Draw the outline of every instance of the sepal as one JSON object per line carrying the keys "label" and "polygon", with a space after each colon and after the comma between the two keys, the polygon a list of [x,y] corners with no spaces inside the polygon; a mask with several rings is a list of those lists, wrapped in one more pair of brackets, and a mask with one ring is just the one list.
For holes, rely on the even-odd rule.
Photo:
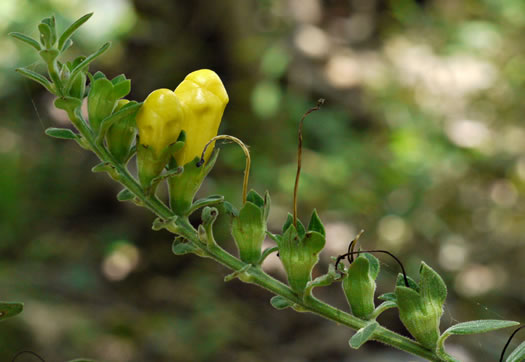
{"label": "sepal", "polygon": [[[420,276],[419,291],[415,288],[402,285],[397,285],[395,291],[400,319],[408,330],[422,345],[431,350],[435,350],[440,334],[439,326],[441,317],[443,312],[443,305],[446,298],[446,286],[441,277],[431,268],[426,263],[422,262],[420,270]],[[409,286],[413,283],[409,281]]]}
{"label": "sepal", "polygon": [[208,162],[201,166],[197,166],[200,159],[198,157],[184,165],[184,172],[178,175],[168,178],[168,184],[170,195],[170,205],[173,211],[178,215],[188,215],[192,209],[192,206],[195,195],[200,188],[204,179],[209,173],[215,164],[218,156],[218,148],[212,154]]}
{"label": "sepal", "polygon": [[297,229],[293,224],[293,220],[290,220],[290,214],[285,224],[286,229],[282,236],[274,238],[278,245],[280,258],[287,273],[288,281],[291,287],[296,293],[302,297],[308,282],[312,280],[312,270],[319,260],[318,256],[325,244],[325,239],[324,235],[316,231],[310,231],[306,232],[302,224],[298,219],[297,224]]}
{"label": "sepal", "polygon": [[379,271],[379,260],[370,254],[363,254],[356,258],[349,267],[343,280],[342,285],[344,293],[354,315],[362,319],[369,320],[375,310],[374,297],[376,286],[375,280]]}
{"label": "sepal", "polygon": [[261,254],[262,244],[265,238],[267,229],[265,215],[267,215],[267,206],[266,202],[270,197],[262,198],[256,191],[252,190],[247,195],[247,200],[240,210],[239,215],[234,217],[232,223],[232,235],[239,251],[240,257],[244,262],[255,265],[261,260]]}

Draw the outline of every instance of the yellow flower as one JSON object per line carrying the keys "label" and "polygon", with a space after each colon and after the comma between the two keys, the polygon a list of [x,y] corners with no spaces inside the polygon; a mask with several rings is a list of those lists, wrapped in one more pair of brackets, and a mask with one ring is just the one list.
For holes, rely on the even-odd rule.
{"label": "yellow flower", "polygon": [[156,156],[160,157],[167,147],[177,141],[182,127],[183,111],[179,99],[174,92],[168,89],[158,89],[149,94],[136,117],[136,121],[139,134],[139,140],[140,144],[153,149]]}
{"label": "yellow flower", "polygon": [[[174,92],[180,103],[184,112],[181,128],[186,132],[186,142],[183,148],[175,153],[174,156],[179,166],[185,165],[196,157],[200,157],[205,146],[217,133],[222,117],[225,108],[229,100],[228,95],[222,82],[218,75],[210,69],[202,69],[193,72],[186,76],[183,82],[176,88]],[[213,149],[213,144],[208,149],[205,156],[205,161],[209,158]]]}

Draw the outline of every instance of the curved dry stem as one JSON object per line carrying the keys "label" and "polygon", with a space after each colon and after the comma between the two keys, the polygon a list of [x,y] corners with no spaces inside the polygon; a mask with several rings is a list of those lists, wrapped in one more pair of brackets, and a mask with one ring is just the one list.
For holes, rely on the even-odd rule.
{"label": "curved dry stem", "polygon": [[303,144],[302,132],[304,120],[309,114],[320,109],[321,105],[323,105],[325,101],[322,97],[318,101],[316,106],[311,108],[304,113],[300,121],[298,131],[298,147],[297,168],[295,182],[294,186],[293,201],[293,225],[297,228],[297,202],[298,188],[300,175],[302,164],[302,142]]}
{"label": "curved dry stem", "polygon": [[207,149],[210,144],[217,140],[224,139],[232,141],[238,144],[242,149],[245,155],[246,161],[244,173],[242,199],[243,197],[243,205],[246,201],[247,194],[249,175],[251,163],[251,159],[249,151],[246,145],[239,139],[233,136],[227,135],[218,135],[214,137],[206,144],[202,153],[201,160],[199,161],[199,165],[204,163],[204,156]]}

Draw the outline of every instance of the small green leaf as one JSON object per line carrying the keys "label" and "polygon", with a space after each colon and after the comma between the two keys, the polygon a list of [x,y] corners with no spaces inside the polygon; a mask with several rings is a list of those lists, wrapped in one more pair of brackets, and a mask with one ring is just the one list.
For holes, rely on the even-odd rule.
{"label": "small green leaf", "polygon": [[308,227],[308,231],[316,231],[323,235],[324,236],[326,236],[326,234],[324,226],[318,215],[317,211],[314,208]]}
{"label": "small green leaf", "polygon": [[176,255],[184,255],[192,253],[195,253],[199,251],[199,248],[192,243],[190,242],[178,242],[178,240],[175,240],[172,245],[172,252]]}
{"label": "small green leaf", "polygon": [[131,90],[131,80],[128,79],[123,81],[116,84],[114,84],[113,96],[117,99],[123,98],[129,94]]}
{"label": "small green leaf", "polygon": [[7,35],[9,35],[21,41],[22,41],[36,49],[38,52],[42,49],[40,43],[39,45],[38,41],[24,34],[16,32],[12,32]]}
{"label": "small green leaf", "polygon": [[20,302],[0,302],[0,321],[9,318],[13,317],[19,314],[23,311],[23,308],[24,304]]}
{"label": "small green leaf", "polygon": [[224,196],[220,195],[213,195],[211,196],[197,200],[193,203],[188,214],[192,213],[198,209],[206,206],[210,206],[219,204],[223,202],[224,200]]}
{"label": "small green leaf", "polygon": [[264,199],[254,190],[250,190],[247,195],[247,199],[246,200],[251,202],[257,206],[261,208],[265,207],[264,206]]}
{"label": "small green leaf", "polygon": [[51,48],[53,45],[53,37],[51,27],[47,24],[43,22],[38,25],[38,27],[40,34],[40,39],[43,46],[44,44],[45,48]]}
{"label": "small green leaf", "polygon": [[134,199],[135,195],[128,189],[126,188],[122,190],[117,194],[117,200],[122,202],[127,201]]}
{"label": "small green leaf", "polygon": [[350,338],[349,343],[350,347],[356,349],[360,348],[361,346],[372,338],[373,334],[379,325],[376,321],[372,321],[374,322],[369,323],[364,327],[360,329]]}
{"label": "small green leaf", "polygon": [[287,218],[283,226],[282,232],[285,233],[288,229],[293,223],[293,215],[290,213],[288,213]]}
{"label": "small green leaf", "polygon": [[447,289],[446,285],[440,275],[426,264],[422,261],[420,269],[420,293],[422,297],[432,301],[432,303],[441,308],[441,307],[445,301],[447,294]]}
{"label": "small green leaf", "polygon": [[[306,230],[302,222],[298,219],[297,220],[297,224],[296,229],[298,234],[300,238],[304,238],[306,234]],[[321,235],[323,234],[317,233]]]}
{"label": "small green leaf", "polygon": [[[418,285],[415,281],[414,279],[413,279],[409,276],[407,276],[408,283],[410,288],[418,292],[420,291],[420,289]],[[396,284],[396,286],[406,286],[405,283],[404,277],[402,273],[399,273],[397,277]]]}
{"label": "small green leaf", "polygon": [[450,327],[444,332],[442,337],[452,335],[463,335],[478,334],[519,325],[519,322],[502,320],[475,320],[477,321],[472,321],[460,323],[454,325]]}
{"label": "small green leaf", "polygon": [[68,39],[60,49],[59,47],[60,52],[63,53],[73,45],[73,41],[70,39]]}
{"label": "small green leaf", "polygon": [[224,208],[226,212],[233,216],[237,216],[239,215],[239,211],[234,205],[227,201],[224,201],[223,204]]}
{"label": "small green leaf", "polygon": [[525,359],[525,341],[524,341],[510,354],[506,360],[506,362],[517,362],[524,361]]}
{"label": "small green leaf", "polygon": [[379,273],[380,269],[380,263],[378,259],[376,257],[369,253],[363,253],[361,255],[368,259],[369,263],[370,273],[371,278],[375,280],[377,277]]}
{"label": "small green leaf", "polygon": [[127,80],[125,76],[125,74],[120,74],[112,79],[111,81],[113,85],[116,85]]}
{"label": "small green leaf", "polygon": [[95,52],[87,57],[71,71],[71,78],[69,79],[74,79],[78,72],[79,72],[93,61],[99,56],[102,54],[110,47],[111,44],[112,43],[108,42],[104,44]]}
{"label": "small green leaf", "polygon": [[275,296],[271,298],[270,302],[273,307],[279,310],[285,309],[290,307],[294,305],[295,303],[281,296]]}
{"label": "small green leaf", "polygon": [[[142,103],[131,101],[119,110],[115,112],[101,121],[100,126],[99,134],[97,138],[97,142],[101,142],[105,136],[109,128],[114,124],[124,120],[129,117],[133,117],[138,111],[142,105]],[[93,106],[94,108],[92,112],[94,113],[98,113],[96,107],[100,107],[100,102],[96,102]],[[91,97],[90,100],[94,100],[101,97]],[[89,121],[92,121],[91,117]]]}
{"label": "small green leaf", "polygon": [[94,13],[88,13],[77,20],[66,29],[60,37],[59,39],[58,46],[59,49],[62,49],[65,44],[77,29],[87,21],[93,14]]}
{"label": "small green leaf", "polygon": [[395,294],[396,293],[385,293],[378,297],[378,299],[386,301],[390,301],[398,303],[397,302],[397,298]]}
{"label": "small green leaf", "polygon": [[55,128],[48,128],[45,130],[45,134],[51,137],[62,139],[71,139],[73,140],[79,138],[79,136],[69,129]]}
{"label": "small green leaf", "polygon": [[91,171],[95,173],[102,172],[111,172],[112,170],[112,165],[108,162],[101,162],[93,167],[91,170]]}
{"label": "small green leaf", "polygon": [[271,204],[271,200],[270,195],[268,191],[266,191],[265,194],[264,199],[264,203],[263,218],[265,221],[268,220]]}
{"label": "small green leaf", "polygon": [[41,75],[37,73],[26,68],[17,68],[16,71],[17,72],[26,77],[38,83],[47,89],[50,93],[55,94],[54,88],[52,84],[48,79]]}

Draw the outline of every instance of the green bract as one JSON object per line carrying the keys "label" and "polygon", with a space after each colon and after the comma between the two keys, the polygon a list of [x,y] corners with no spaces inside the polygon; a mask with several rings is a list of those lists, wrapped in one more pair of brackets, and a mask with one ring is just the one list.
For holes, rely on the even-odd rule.
{"label": "green bract", "polygon": [[429,349],[435,350],[437,342],[440,336],[439,324],[443,311],[443,307],[447,294],[447,289],[445,284],[441,277],[431,268],[422,261],[420,269],[420,274],[419,291],[415,288],[397,284],[395,292],[400,319],[411,334],[424,346]]}
{"label": "green bract", "polygon": [[217,148],[212,154],[210,158],[205,164],[201,165],[198,157],[184,165],[184,169],[183,173],[168,178],[168,184],[170,195],[170,205],[175,214],[180,215],[187,215],[191,209],[195,195],[200,188],[203,181],[213,167],[217,159],[218,153],[219,153]]}
{"label": "green bract", "polygon": [[116,77],[109,81],[104,74],[97,71],[91,79],[91,87],[88,96],[88,113],[91,126],[97,134],[104,119],[112,114],[117,105],[118,100],[128,95],[131,89],[131,81],[125,78],[123,74]]}
{"label": "green bract", "polygon": [[247,201],[240,210],[238,216],[233,217],[232,228],[232,233],[240,255],[241,260],[247,263],[256,264],[260,261],[262,244],[266,235],[266,224],[269,212],[270,204],[270,197],[268,192],[266,192],[264,199],[256,192],[252,190],[247,194]]}
{"label": "green bract", "polygon": [[287,273],[288,281],[291,287],[298,295],[302,296],[308,282],[312,280],[312,272],[313,268],[318,262],[318,256],[325,244],[325,232],[324,227],[315,210],[313,211],[307,231],[304,227],[301,222],[297,219],[297,227],[293,225],[293,218],[290,213],[283,228],[283,235],[274,237],[278,245],[280,258]]}
{"label": "green bract", "polygon": [[372,314],[375,310],[374,297],[376,286],[375,280],[379,272],[380,266],[378,259],[369,253],[358,256],[350,265],[343,280],[342,285],[345,295],[354,315],[363,319],[371,319]]}
{"label": "green bract", "polygon": [[[109,127],[107,131],[106,138],[108,149],[113,156],[121,163],[125,163],[129,159],[133,143],[136,137],[137,132],[136,128],[135,115],[138,109],[136,108],[130,112],[125,112],[126,108],[132,107],[135,102],[131,102],[123,99],[118,101],[114,114],[115,119]],[[122,117],[116,117],[121,113]]]}

